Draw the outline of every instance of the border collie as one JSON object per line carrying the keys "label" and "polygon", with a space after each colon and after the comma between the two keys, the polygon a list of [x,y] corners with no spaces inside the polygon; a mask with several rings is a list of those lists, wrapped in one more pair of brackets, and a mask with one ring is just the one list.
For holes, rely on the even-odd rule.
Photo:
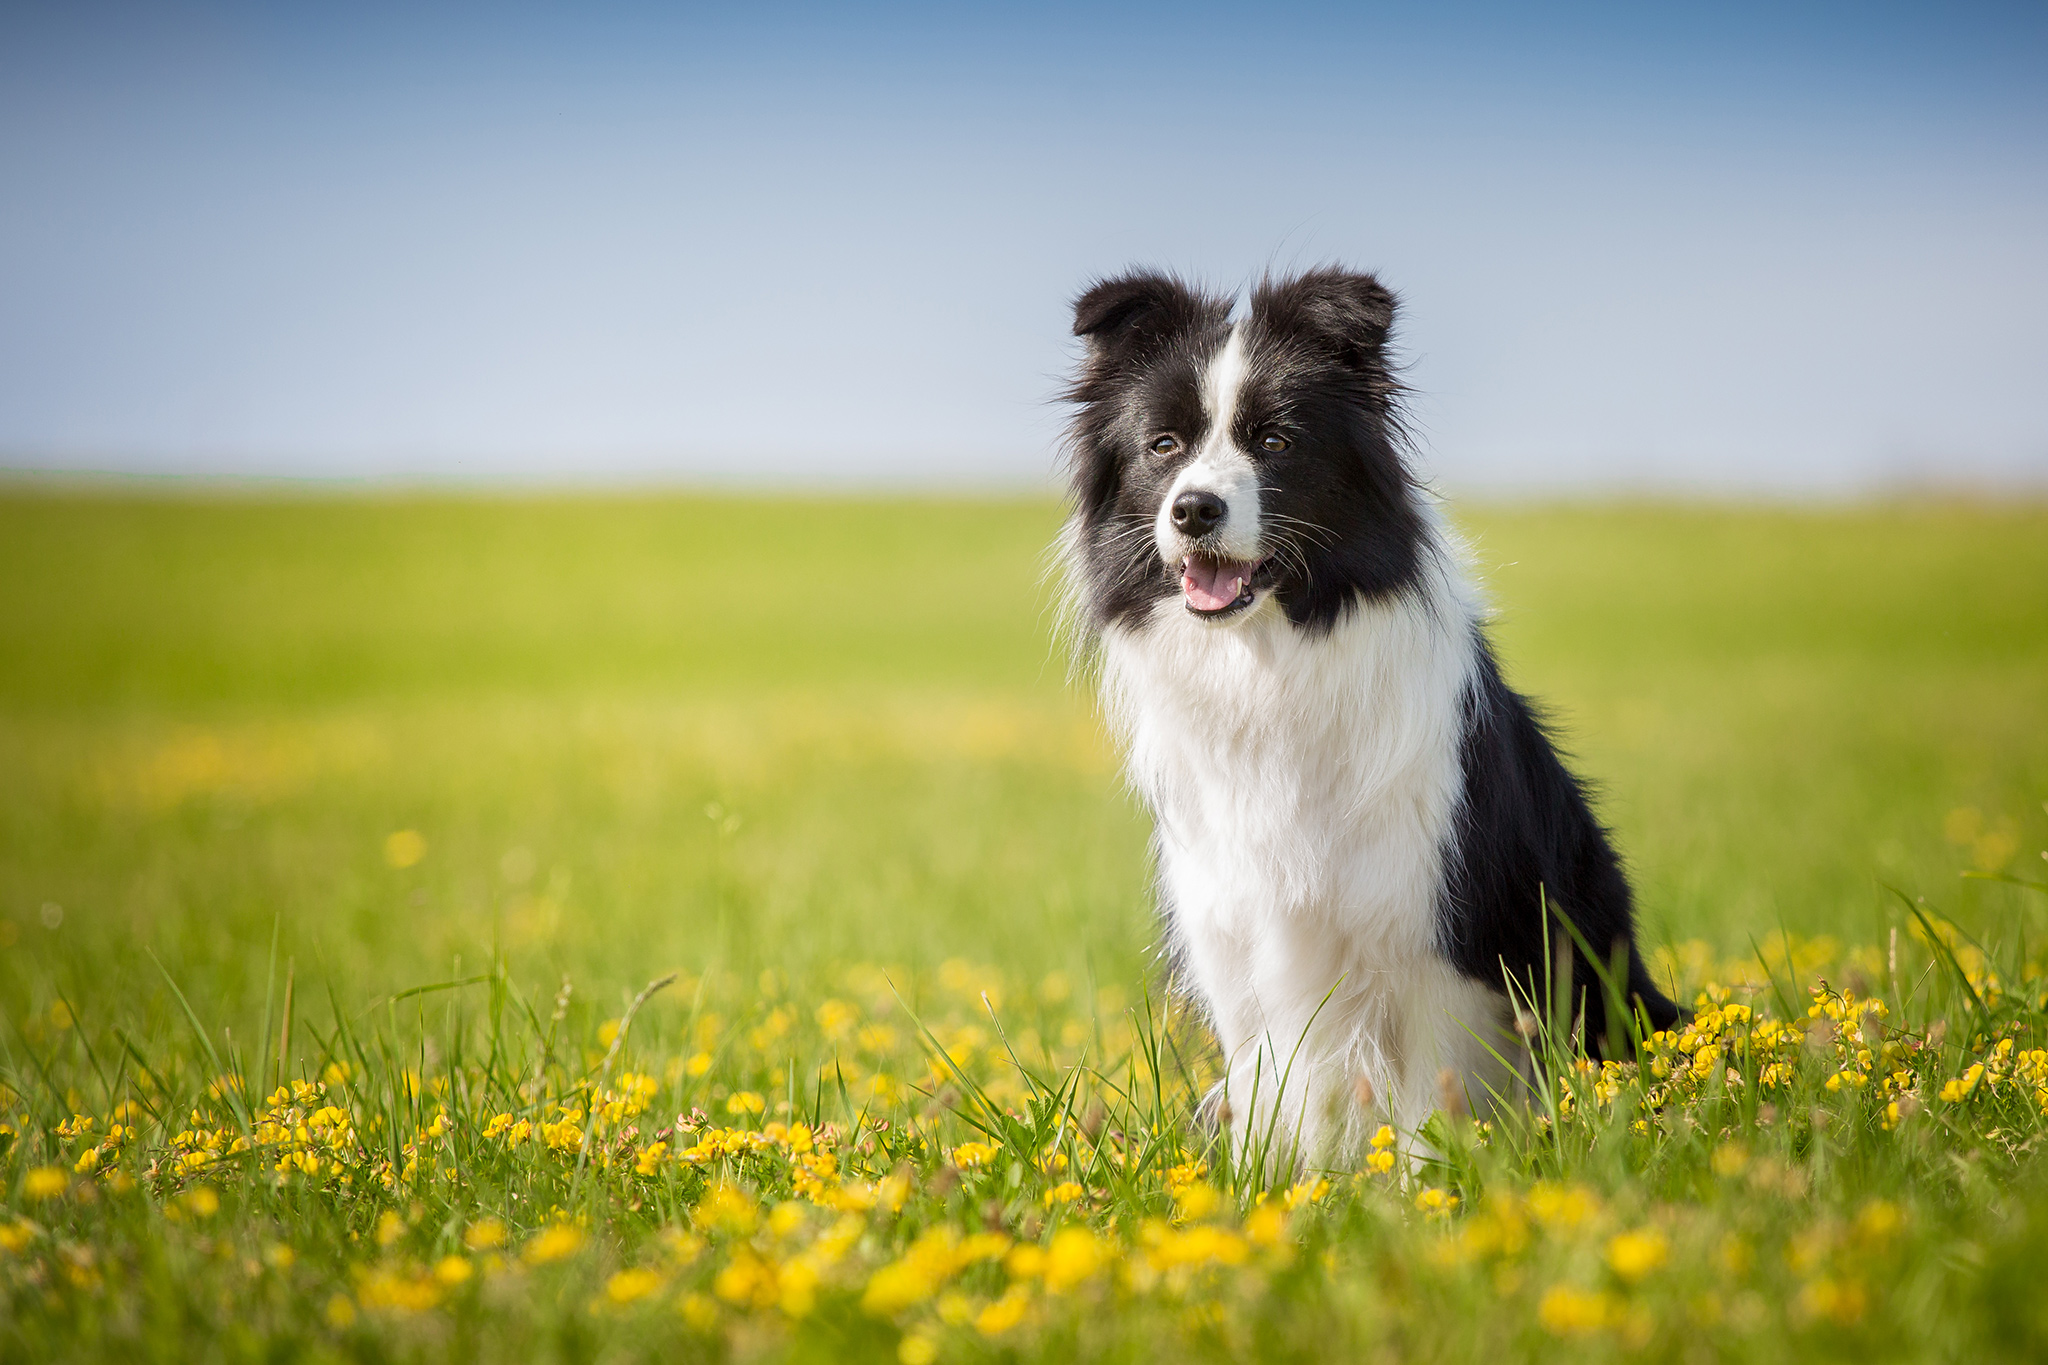
{"label": "border collie", "polygon": [[1570,955],[1569,988],[1584,1040],[1596,1046],[1608,1031],[1605,989],[1555,920],[1567,918],[1595,953],[1626,952],[1626,991],[1654,1028],[1670,1027],[1679,1012],[1654,986],[1635,945],[1630,887],[1579,782],[1562,764],[1529,702],[1503,683],[1461,546],[1409,468],[1388,342],[1397,299],[1372,276],[1330,268],[1259,285],[1236,320],[1231,302],[1164,274],[1136,272],[1098,282],[1077,300],[1073,328],[1087,349],[1071,388],[1072,509],[1061,547],[1082,625],[1096,647],[1106,710],[1126,753],[1128,775],[1155,815],[1154,851],[1169,953],[1180,981],[1201,998],[1226,1060],[1210,1109],[1241,1142],[1297,1160],[1347,1161],[1382,1121],[1411,1135],[1436,1107],[1476,1106],[1514,1086],[1515,1000],[1543,1001],[1552,966]]}

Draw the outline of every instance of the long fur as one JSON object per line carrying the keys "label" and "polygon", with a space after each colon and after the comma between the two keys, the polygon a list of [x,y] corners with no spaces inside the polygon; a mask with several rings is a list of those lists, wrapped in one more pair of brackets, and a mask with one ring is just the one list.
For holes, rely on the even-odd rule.
{"label": "long fur", "polygon": [[1495,1056],[1515,1056],[1509,991],[1537,1000],[1562,945],[1584,1037],[1596,1046],[1607,1035],[1606,995],[1561,920],[1601,954],[1622,947],[1631,1002],[1662,1028],[1678,1014],[1651,982],[1636,948],[1629,885],[1578,780],[1565,768],[1529,703],[1502,682],[1461,547],[1409,469],[1388,345],[1397,301],[1373,276],[1330,268],[1260,285],[1234,324],[1229,302],[1164,274],[1137,272],[1098,283],[1076,302],[1074,327],[1088,351],[1071,387],[1072,511],[1061,541],[1077,619],[1098,648],[1102,694],[1133,784],[1152,808],[1161,908],[1177,973],[1204,1004],[1227,1062],[1215,1106],[1247,1148],[1273,1146],[1307,1160],[1346,1161],[1382,1120],[1410,1133],[1440,1104],[1478,1105],[1511,1087]]}

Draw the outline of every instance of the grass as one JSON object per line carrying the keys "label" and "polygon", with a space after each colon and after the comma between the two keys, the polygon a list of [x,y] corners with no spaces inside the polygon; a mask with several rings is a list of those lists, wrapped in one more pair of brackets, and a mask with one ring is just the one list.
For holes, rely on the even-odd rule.
{"label": "grass", "polygon": [[1482,510],[1463,519],[1488,570],[1510,675],[1549,700],[1631,859],[1663,970],[1709,1006],[1692,1036],[1652,1040],[1639,1067],[1586,1075],[1559,1038],[1538,1037],[1545,1093],[1516,1121],[1438,1120],[1439,1165],[1335,1172],[1272,1190],[1209,1148],[1187,1112],[1212,1063],[1198,1029],[1157,998],[1140,816],[1123,797],[1091,712],[1051,654],[1040,558],[1058,513],[1043,503],[615,498],[138,498],[21,491],[0,498],[0,1181],[0,1358],[886,1359],[1596,1356],[2040,1358],[2048,1323],[2030,1283],[2048,1243],[2048,1191],[2030,1154],[2043,1128],[2042,894],[1959,870],[2048,881],[2048,512],[1956,506],[1819,512],[1634,506]]}

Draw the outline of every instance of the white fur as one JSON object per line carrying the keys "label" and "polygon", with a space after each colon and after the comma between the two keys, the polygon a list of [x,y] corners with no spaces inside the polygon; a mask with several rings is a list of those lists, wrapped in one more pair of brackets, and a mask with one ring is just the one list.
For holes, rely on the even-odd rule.
{"label": "white fur", "polygon": [[1455,546],[1430,510],[1431,547],[1417,592],[1356,609],[1328,634],[1315,638],[1293,626],[1269,596],[1222,624],[1195,619],[1177,597],[1163,602],[1143,628],[1112,627],[1103,635],[1104,701],[1127,750],[1128,775],[1156,813],[1159,875],[1183,969],[1205,1003],[1228,1063],[1221,1107],[1248,1151],[1269,1144],[1280,1162],[1343,1160],[1384,1120],[1407,1135],[1445,1100],[1445,1075],[1474,1107],[1506,1086],[1479,1039],[1501,1051],[1502,997],[1457,973],[1435,946],[1444,861],[1461,795],[1461,701],[1475,664],[1472,626],[1480,607]]}
{"label": "white fur", "polygon": [[1175,499],[1183,492],[1197,489],[1221,496],[1229,511],[1210,548],[1220,558],[1251,561],[1261,557],[1262,526],[1260,480],[1253,462],[1235,444],[1231,433],[1239,396],[1248,371],[1241,324],[1235,327],[1204,373],[1200,391],[1209,420],[1208,431],[1194,455],[1168,489],[1155,516],[1155,536],[1163,561],[1174,567],[1192,550],[1192,541],[1174,527],[1170,514]]}

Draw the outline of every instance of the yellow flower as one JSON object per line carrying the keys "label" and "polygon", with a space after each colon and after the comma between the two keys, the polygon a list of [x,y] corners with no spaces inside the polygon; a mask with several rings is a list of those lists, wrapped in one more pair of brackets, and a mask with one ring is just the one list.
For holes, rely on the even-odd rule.
{"label": "yellow flower", "polygon": [[726,1102],[726,1109],[729,1114],[737,1116],[764,1113],[765,1101],[760,1094],[750,1091],[740,1091],[732,1095]]}
{"label": "yellow flower", "polygon": [[693,1218],[698,1228],[744,1236],[752,1232],[757,1222],[758,1212],[755,1202],[746,1192],[729,1183],[721,1182],[708,1191],[695,1210]]}
{"label": "yellow flower", "polygon": [[1436,1187],[1426,1187],[1417,1194],[1415,1201],[1416,1208],[1426,1214],[1436,1216],[1448,1215],[1460,1202],[1458,1197]]}
{"label": "yellow flower", "polygon": [[1044,1273],[1046,1254],[1044,1249],[1033,1243],[1025,1243],[1014,1247],[1004,1259],[1005,1271],[1012,1279],[1021,1280],[1037,1278]]}
{"label": "yellow flower", "polygon": [[1840,1325],[1851,1326],[1861,1320],[1867,1305],[1867,1296],[1861,1284],[1853,1280],[1839,1280],[1829,1277],[1821,1277],[1803,1286],[1797,1300],[1797,1307],[1809,1317],[1825,1317]]}
{"label": "yellow flower", "polygon": [[387,1210],[380,1215],[375,1231],[375,1239],[379,1247],[389,1247],[403,1236],[405,1229],[405,1222],[394,1212]]}
{"label": "yellow flower", "polygon": [[691,1078],[701,1077],[708,1072],[712,1064],[712,1058],[709,1053],[700,1051],[692,1056],[685,1065],[685,1070]]}
{"label": "yellow flower", "polygon": [[1857,1215],[1856,1230],[1867,1242],[1882,1242],[1889,1239],[1903,1224],[1903,1215],[1896,1205],[1881,1199],[1868,1202]]}
{"label": "yellow flower", "polygon": [[950,1155],[952,1162],[962,1170],[977,1169],[987,1165],[998,1153],[999,1149],[992,1145],[977,1141],[969,1141],[956,1146]]}
{"label": "yellow flower", "polygon": [[1286,1215],[1279,1207],[1269,1203],[1255,1209],[1246,1221],[1246,1234],[1253,1243],[1262,1246],[1273,1246],[1278,1244],[1286,1233]]}
{"label": "yellow flower", "polygon": [[623,1306],[637,1301],[653,1293],[661,1287],[663,1280],[657,1272],[643,1268],[633,1268],[619,1271],[610,1277],[606,1285],[606,1298],[614,1305]]}
{"label": "yellow flower", "polygon": [[693,1292],[684,1296],[677,1305],[678,1310],[689,1326],[700,1333],[708,1333],[716,1328],[718,1321],[718,1310],[716,1304],[710,1297],[698,1292]]}
{"label": "yellow flower", "polygon": [[1530,1189],[1527,1205],[1537,1221],[1550,1228],[1573,1228],[1589,1220],[1597,1212],[1598,1204],[1594,1195],[1582,1186],[1562,1186],[1550,1181],[1539,1181]]}
{"label": "yellow flower", "polygon": [[1084,1187],[1077,1182],[1067,1181],[1054,1186],[1046,1191],[1042,1197],[1045,1206],[1049,1208],[1056,1204],[1070,1204],[1081,1198],[1085,1192]]}
{"label": "yellow flower", "polygon": [[1214,1187],[1204,1182],[1186,1184],[1174,1191],[1174,1199],[1182,1217],[1191,1220],[1203,1218],[1210,1214],[1220,1202],[1220,1195]]}
{"label": "yellow flower", "polygon": [[1947,1103],[1954,1103],[1966,1099],[1975,1091],[1985,1075],[1984,1064],[1978,1063],[1970,1066],[1962,1077],[1949,1080],[1944,1083],[1939,1093],[1941,1100]]}
{"label": "yellow flower", "polygon": [[930,1365],[937,1359],[938,1349],[936,1341],[929,1335],[914,1333],[905,1336],[899,1344],[897,1355],[900,1365]]}
{"label": "yellow flower", "polygon": [[1653,1229],[1620,1233],[1611,1238],[1606,1246],[1606,1258],[1609,1265],[1621,1278],[1631,1283],[1637,1282],[1664,1263],[1667,1258],[1668,1246],[1662,1233]]}
{"label": "yellow flower", "polygon": [[584,1235],[579,1229],[569,1223],[557,1223],[540,1233],[527,1244],[523,1254],[525,1260],[532,1265],[546,1264],[563,1259],[576,1253],[584,1243]]}
{"label": "yellow flower", "polygon": [[34,1237],[37,1230],[34,1225],[24,1220],[18,1220],[8,1224],[0,1225],[0,1250],[17,1254],[27,1247]]}
{"label": "yellow flower", "polygon": [[[1305,1204],[1319,1202],[1328,1194],[1331,1187],[1329,1180],[1322,1178],[1317,1178],[1294,1185],[1284,1195],[1285,1206],[1290,1212]],[[1450,1202],[1454,1206],[1457,1202],[1454,1197]]]}
{"label": "yellow flower", "polygon": [[1547,1291],[1538,1306],[1538,1320],[1545,1329],[1558,1337],[1582,1335],[1600,1330],[1616,1317],[1618,1306],[1609,1295],[1579,1290],[1571,1286],[1559,1284]]}
{"label": "yellow flower", "polygon": [[400,829],[389,834],[384,841],[383,852],[387,864],[395,869],[403,869],[415,866],[425,857],[427,847],[425,838],[415,829]]}
{"label": "yellow flower", "polygon": [[1055,1235],[1046,1252],[1044,1267],[1044,1281],[1049,1292],[1059,1293],[1078,1285],[1095,1275],[1107,1263],[1109,1251],[1107,1246],[1093,1231],[1083,1228],[1065,1228]]}
{"label": "yellow flower", "polygon": [[61,1168],[46,1166],[32,1169],[23,1177],[22,1190],[25,1197],[32,1201],[39,1201],[63,1195],[69,1186],[69,1177]]}
{"label": "yellow flower", "polygon": [[449,1255],[440,1260],[434,1267],[434,1278],[445,1286],[452,1288],[468,1281],[474,1275],[474,1267],[467,1258],[457,1255]]}
{"label": "yellow flower", "polygon": [[466,1246],[473,1251],[481,1251],[503,1246],[509,1237],[505,1223],[494,1217],[486,1217],[473,1224],[465,1231],[463,1240]]}
{"label": "yellow flower", "polygon": [[209,1218],[219,1211],[220,1203],[218,1193],[209,1185],[197,1185],[185,1192],[180,1201],[182,1206],[196,1217]]}
{"label": "yellow flower", "polygon": [[1020,1285],[1012,1285],[1003,1295],[987,1304],[974,1319],[975,1329],[985,1336],[997,1336],[1015,1326],[1022,1318],[1029,1304],[1029,1291]]}

